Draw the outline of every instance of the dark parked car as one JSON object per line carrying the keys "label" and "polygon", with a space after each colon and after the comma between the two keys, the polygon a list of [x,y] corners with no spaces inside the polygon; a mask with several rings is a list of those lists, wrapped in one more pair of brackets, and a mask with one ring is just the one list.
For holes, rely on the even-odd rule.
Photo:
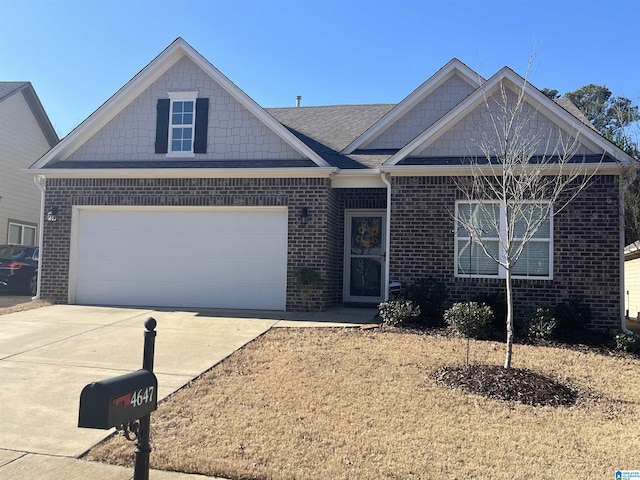
{"label": "dark parked car", "polygon": [[37,283],[39,252],[39,247],[33,246],[7,245],[2,245],[0,248],[0,285],[6,286],[7,288],[19,290],[28,294],[35,296],[37,292]]}

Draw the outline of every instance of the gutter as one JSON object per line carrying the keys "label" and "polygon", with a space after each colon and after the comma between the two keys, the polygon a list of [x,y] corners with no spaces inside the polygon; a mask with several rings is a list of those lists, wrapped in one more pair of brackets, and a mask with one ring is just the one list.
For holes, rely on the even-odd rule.
{"label": "gutter", "polygon": [[103,168],[85,168],[81,169],[67,168],[55,168],[29,169],[23,170],[29,174],[50,178],[326,178],[338,173],[341,169],[334,167],[300,167],[296,168]]}
{"label": "gutter", "polygon": [[31,300],[36,300],[40,299],[41,273],[41,266],[43,238],[44,223],[45,203],[45,196],[46,188],[41,182],[41,180],[46,180],[45,176],[38,175],[34,176],[34,181],[41,193],[40,218],[40,225],[38,237],[38,242],[40,253],[38,263],[37,288],[36,295]]}
{"label": "gutter", "polygon": [[385,287],[383,295],[384,302],[388,301],[389,295],[390,265],[390,244],[391,204],[391,184],[389,180],[390,174],[382,172],[381,177],[382,182],[386,185],[387,194],[386,217],[385,242],[385,260],[384,283]]}

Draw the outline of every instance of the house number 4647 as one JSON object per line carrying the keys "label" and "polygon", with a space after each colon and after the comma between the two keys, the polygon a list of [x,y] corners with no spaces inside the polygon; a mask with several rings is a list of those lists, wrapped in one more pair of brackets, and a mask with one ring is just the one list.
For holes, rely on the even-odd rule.
{"label": "house number 4647", "polygon": [[146,403],[153,401],[154,387],[155,386],[151,386],[146,388],[135,391],[132,394],[131,401],[131,405],[135,407],[140,406]]}

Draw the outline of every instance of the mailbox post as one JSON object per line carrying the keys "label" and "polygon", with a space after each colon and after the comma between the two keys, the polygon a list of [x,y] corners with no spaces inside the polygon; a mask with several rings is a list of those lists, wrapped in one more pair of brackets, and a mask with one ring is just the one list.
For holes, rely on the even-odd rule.
{"label": "mailbox post", "polygon": [[133,440],[128,433],[133,432],[136,438],[134,480],[149,480],[149,456],[151,449],[149,444],[150,422],[150,413],[157,408],[158,385],[156,377],[153,372],[156,320],[150,317],[145,322],[143,368],[135,372],[92,383],[83,388],[80,398],[78,426],[86,428],[107,429],[114,427],[124,432],[126,438]]}
{"label": "mailbox post", "polygon": [[[138,438],[135,451],[136,456],[134,474],[134,480],[148,480],[149,476],[149,457],[151,450],[149,443],[150,427],[150,413],[148,413],[140,419],[140,428],[137,436]],[[150,317],[145,323],[143,362],[143,370],[153,372],[154,353],[156,332],[155,333],[156,320]]]}

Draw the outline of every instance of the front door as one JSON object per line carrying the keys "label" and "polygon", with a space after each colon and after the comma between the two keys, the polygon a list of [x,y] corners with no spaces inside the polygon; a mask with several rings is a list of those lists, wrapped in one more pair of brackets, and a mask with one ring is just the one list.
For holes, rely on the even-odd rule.
{"label": "front door", "polygon": [[370,210],[364,211],[345,211],[345,243],[344,302],[378,303],[384,300],[385,256],[386,251],[385,238],[385,211]]}

